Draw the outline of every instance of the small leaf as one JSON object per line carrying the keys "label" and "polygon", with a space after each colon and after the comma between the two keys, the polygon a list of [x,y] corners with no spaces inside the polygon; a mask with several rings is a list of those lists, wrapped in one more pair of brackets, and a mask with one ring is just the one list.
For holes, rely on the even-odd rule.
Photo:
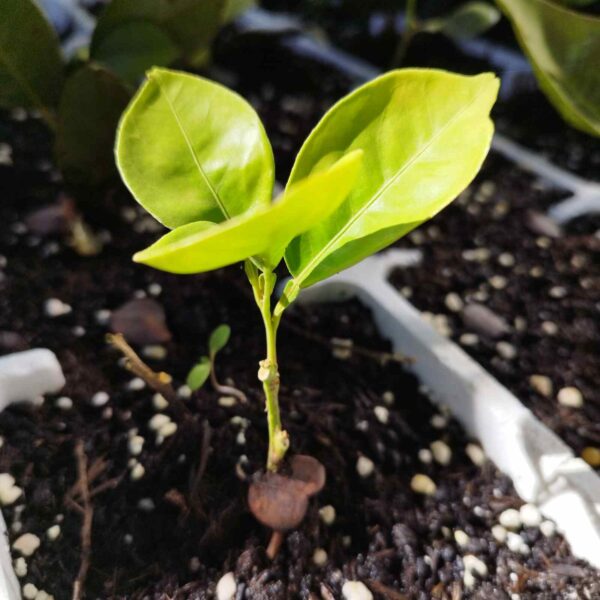
{"label": "small leaf", "polygon": [[253,108],[241,97],[218,84],[199,77],[164,69],[153,69],[122,118],[118,133],[116,149],[117,163],[123,179],[138,202],[167,227],[173,228],[199,221],[220,222],[270,205],[274,178],[274,166],[272,150],[261,122]]}
{"label": "small leaf", "polygon": [[63,83],[63,63],[58,40],[54,31],[35,2],[31,0],[1,0],[0,5],[0,106],[10,108],[14,107],[37,108],[43,111],[57,106]]}
{"label": "small leaf", "polygon": [[56,142],[56,153],[59,164],[66,178],[74,182],[92,185],[100,183],[108,179],[116,173],[113,150],[117,123],[131,96],[130,91],[119,78],[101,66],[90,63],[77,70],[67,79],[59,108],[59,118]]}
{"label": "small leaf", "polygon": [[497,0],[499,4],[510,20],[519,42],[531,62],[540,87],[566,121],[591,135],[600,136],[600,17],[579,13],[546,0]]}
{"label": "small leaf", "polygon": [[350,266],[391,243],[444,208],[469,184],[478,171],[489,149],[494,128],[489,115],[499,87],[498,80],[491,74],[469,77],[436,70],[405,69],[388,73],[361,87],[340,101],[325,115],[304,144],[297,157],[288,186],[319,170],[334,158],[359,148],[364,151],[364,166],[351,192],[341,206],[327,218],[292,241],[285,253],[286,263],[295,280],[285,291],[289,299],[293,298],[298,290]]}
{"label": "small leaf", "polygon": [[269,207],[252,214],[240,216],[220,225],[202,221],[182,226],[165,235],[153,245],[135,255],[134,260],[168,272],[184,274],[198,273],[215,269],[253,257],[260,263],[272,270],[280,262],[285,249],[294,237],[323,220],[337,208],[352,188],[362,164],[362,152],[356,151],[350,153],[327,170],[313,175],[287,190],[280,199]]}
{"label": "small leaf", "polygon": [[169,66],[179,55],[179,51],[168,35],[155,25],[149,22],[141,21],[126,22],[110,31],[102,40],[95,45],[91,54],[92,59],[106,66],[132,86],[137,86],[147,69],[154,66]]}
{"label": "small leaf", "polygon": [[455,40],[470,39],[480,35],[498,23],[501,17],[500,12],[492,5],[485,2],[477,1],[473,1],[463,4],[446,16],[429,20],[424,23],[423,30],[431,32],[440,32]]}
{"label": "small leaf", "polygon": [[230,326],[226,324],[222,324],[215,329],[211,334],[209,338],[209,353],[213,356],[222,349],[223,349],[228,342],[231,334],[231,330]]}
{"label": "small leaf", "polygon": [[208,357],[202,357],[199,363],[192,368],[187,376],[186,383],[191,390],[195,391],[201,388],[207,380],[211,371],[211,364]]}

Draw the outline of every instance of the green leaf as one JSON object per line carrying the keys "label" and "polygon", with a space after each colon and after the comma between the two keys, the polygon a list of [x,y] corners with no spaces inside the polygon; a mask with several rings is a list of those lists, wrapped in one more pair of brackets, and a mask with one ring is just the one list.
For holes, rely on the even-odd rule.
{"label": "green leaf", "polygon": [[102,40],[95,45],[91,57],[96,61],[105,65],[134,87],[137,85],[147,69],[153,66],[166,66],[172,63],[179,55],[179,51],[168,35],[155,25],[149,22],[141,21],[126,22],[110,31]]}
{"label": "green leaf", "polygon": [[519,42],[531,62],[540,87],[555,107],[570,124],[592,135],[600,136],[600,18],[579,13],[546,0],[497,0],[500,6],[511,21]]}
{"label": "green leaf", "polygon": [[489,149],[493,128],[489,113],[497,94],[499,82],[491,73],[468,77],[435,70],[406,69],[388,73],[363,86],[340,101],[325,115],[300,150],[288,186],[318,170],[331,159],[356,149],[364,150],[364,166],[353,190],[337,211],[293,241],[286,251],[285,258],[290,271],[294,276],[292,297],[299,287],[306,287],[357,262],[370,254],[383,248],[444,208],[469,184],[478,171]]}
{"label": "green leaf", "polygon": [[287,190],[277,202],[258,212],[237,217],[218,226],[207,222],[199,222],[185,225],[167,234],[150,247],[134,255],[133,260],[169,272],[183,274],[198,273],[215,269],[253,257],[263,266],[273,269],[280,261],[286,247],[293,238],[325,218],[340,205],[351,189],[361,166],[362,152],[352,152],[326,171],[315,174]]}
{"label": "green leaf", "polygon": [[471,1],[460,6],[448,15],[438,18],[428,20],[423,25],[423,30],[431,32],[440,32],[454,40],[471,39],[480,35],[499,22],[501,16],[499,11],[492,5],[485,2],[475,1]]}
{"label": "green leaf", "polygon": [[227,5],[226,0],[112,0],[102,12],[93,35],[92,51],[116,28],[127,22],[138,21],[147,21],[161,27],[186,56],[193,60],[208,50],[223,21]]}
{"label": "green leaf", "polygon": [[202,78],[164,69],[153,69],[124,115],[119,128],[116,149],[117,163],[123,179],[137,201],[167,227],[172,228],[198,221],[220,222],[242,214],[250,210],[255,211],[270,204],[274,178],[274,164],[272,150],[261,122],[254,110],[244,99],[220,85]]}
{"label": "green leaf", "polygon": [[208,357],[202,357],[199,363],[192,368],[187,376],[186,383],[191,390],[195,391],[201,388],[209,377],[211,370],[211,363]]}
{"label": "green leaf", "polygon": [[58,40],[54,31],[36,4],[31,0],[1,0],[0,5],[0,106],[10,108],[14,107],[35,108],[46,111],[57,106],[63,83],[63,63]]}
{"label": "green leaf", "polygon": [[66,178],[73,182],[92,185],[100,183],[116,174],[113,150],[116,130],[119,119],[131,96],[131,92],[117,76],[98,65],[89,63],[72,73],[67,80],[59,107],[59,116],[56,140],[56,153],[59,164]]}
{"label": "green leaf", "polygon": [[209,338],[209,353],[213,356],[222,349],[223,349],[228,342],[231,334],[231,328],[226,324],[221,324],[212,332]]}

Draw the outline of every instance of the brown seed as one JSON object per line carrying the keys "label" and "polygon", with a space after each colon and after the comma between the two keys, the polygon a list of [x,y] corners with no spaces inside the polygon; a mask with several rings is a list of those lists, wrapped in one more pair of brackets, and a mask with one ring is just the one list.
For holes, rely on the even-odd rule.
{"label": "brown seed", "polygon": [[110,318],[110,329],[116,333],[122,333],[129,343],[140,345],[158,344],[168,342],[172,336],[166,325],[165,313],[161,305],[153,299],[141,298],[126,303],[113,312]]}
{"label": "brown seed", "polygon": [[324,487],[326,480],[326,474],[324,466],[318,460],[311,456],[307,455],[294,455],[290,460],[290,464],[292,472],[291,477],[296,480],[304,482],[307,484],[305,491],[307,495],[311,496],[319,492]]}
{"label": "brown seed", "polygon": [[25,219],[25,223],[29,231],[34,234],[42,236],[62,234],[68,233],[76,216],[73,200],[63,195],[58,201],[53,204],[42,207],[28,214]]}

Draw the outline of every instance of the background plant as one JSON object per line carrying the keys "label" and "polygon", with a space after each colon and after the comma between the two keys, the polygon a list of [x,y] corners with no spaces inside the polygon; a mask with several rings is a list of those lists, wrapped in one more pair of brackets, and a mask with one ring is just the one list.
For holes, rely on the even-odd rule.
{"label": "background plant", "polygon": [[[138,202],[172,231],[134,256],[134,260],[172,273],[195,274],[242,261],[264,323],[267,356],[259,363],[258,377],[265,392],[269,435],[267,470],[276,471],[290,444],[281,422],[278,398],[280,381],[276,340],[281,315],[301,290],[387,246],[436,214],[456,197],[473,179],[488,152],[494,127],[488,115],[498,93],[498,80],[491,74],[468,77],[435,70],[410,69],[390,72],[359,88],[336,104],[323,118],[301,148],[283,194],[272,203],[274,167],[272,150],[259,117],[245,100],[223,87],[204,79],[165,69],[153,69],[124,115],[117,136],[116,155],[121,176]],[[273,297],[276,281],[275,270],[283,258],[292,276],[278,302]]]}

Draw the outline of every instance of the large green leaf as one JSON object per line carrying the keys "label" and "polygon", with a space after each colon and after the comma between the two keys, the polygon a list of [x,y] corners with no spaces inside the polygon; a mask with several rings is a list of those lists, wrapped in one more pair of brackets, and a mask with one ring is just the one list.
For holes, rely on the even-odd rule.
{"label": "large green leaf", "polygon": [[72,73],[66,81],[58,112],[59,117],[56,139],[56,153],[59,164],[66,178],[76,183],[95,185],[116,174],[113,150],[116,130],[119,119],[131,97],[131,92],[118,77],[99,65],[89,63]]}
{"label": "large green leaf", "polygon": [[134,261],[146,264],[165,271],[182,274],[192,274],[211,270],[238,262],[253,257],[262,266],[272,269],[279,263],[290,240],[326,217],[339,206],[351,189],[361,167],[363,153],[359,151],[349,154],[325,171],[313,175],[286,190],[280,199],[270,206],[252,214],[245,214],[220,225],[203,222],[191,223],[178,228],[167,234],[150,247],[134,256]]}
{"label": "large green leaf", "polygon": [[0,106],[11,108],[17,106],[40,109],[44,111],[56,107],[60,96],[63,80],[63,64],[57,37],[38,7],[32,0],[0,0]]}
{"label": "large green leaf", "polygon": [[499,4],[511,21],[519,42],[530,59],[540,86],[549,99],[566,120],[576,127],[592,135],[600,136],[600,18],[579,13],[545,0],[497,0]]}
{"label": "large green leaf", "polygon": [[148,21],[163,28],[186,56],[194,60],[208,49],[223,22],[227,8],[227,0],[112,0],[103,11],[98,21],[92,40],[92,51],[117,27],[126,22],[137,21]]}
{"label": "large green leaf", "polygon": [[257,210],[270,204],[274,178],[274,165],[271,147],[259,118],[253,109],[244,99],[220,85],[202,78],[163,69],[153,69],[123,117],[118,132],[116,149],[117,161],[122,177],[137,201],[167,227],[172,228],[198,221],[220,222],[251,210]]}
{"label": "large green leaf", "polygon": [[300,287],[305,287],[355,263],[392,242],[420,223],[436,214],[457,196],[471,181],[478,171],[489,149],[493,128],[489,113],[498,92],[498,81],[491,73],[468,77],[435,70],[406,69],[388,73],[363,86],[339,102],[328,112],[308,138],[297,157],[288,185],[292,185],[337,157],[356,149],[364,150],[364,167],[350,195],[331,216],[293,241],[285,253],[286,262],[295,279],[287,290],[292,298]]}
{"label": "large green leaf", "polygon": [[107,66],[131,85],[137,86],[144,73],[152,66],[169,66],[179,55],[179,50],[169,36],[157,26],[147,21],[130,21],[117,26],[99,41],[95,46],[91,54],[92,59]]}

